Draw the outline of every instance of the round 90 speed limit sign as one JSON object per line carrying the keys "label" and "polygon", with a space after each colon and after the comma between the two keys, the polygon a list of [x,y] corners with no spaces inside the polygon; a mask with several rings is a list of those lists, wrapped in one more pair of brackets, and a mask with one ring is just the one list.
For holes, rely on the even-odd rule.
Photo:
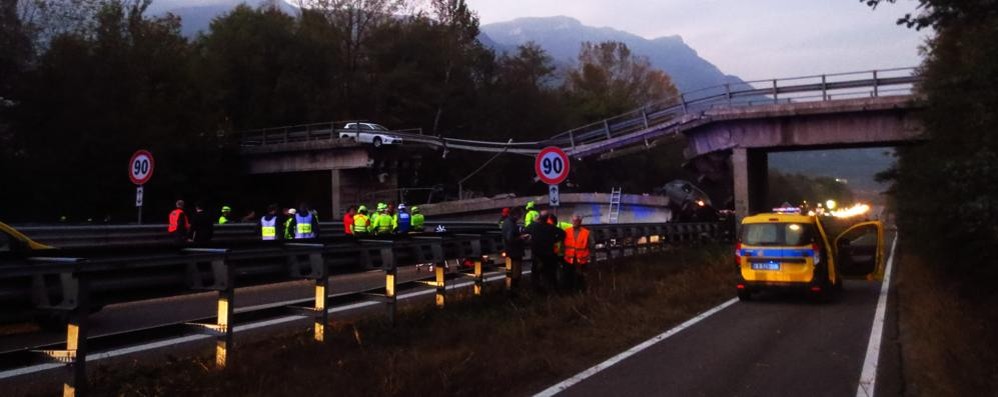
{"label": "round 90 speed limit sign", "polygon": [[129,163],[129,177],[132,182],[137,185],[142,185],[149,181],[154,171],[154,160],[152,154],[145,150],[138,150],[133,154]]}
{"label": "round 90 speed limit sign", "polygon": [[547,147],[540,151],[535,160],[535,171],[540,180],[549,185],[555,185],[559,184],[565,180],[569,174],[570,164],[568,156],[560,148],[554,147]]}

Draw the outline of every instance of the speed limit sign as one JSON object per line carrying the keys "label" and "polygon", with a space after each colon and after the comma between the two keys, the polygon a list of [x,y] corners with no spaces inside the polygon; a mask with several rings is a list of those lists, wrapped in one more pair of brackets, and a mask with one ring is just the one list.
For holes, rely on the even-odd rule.
{"label": "speed limit sign", "polygon": [[549,185],[555,185],[559,184],[565,180],[569,173],[570,165],[568,156],[560,148],[554,147],[547,147],[540,151],[535,160],[535,171],[540,180]]}
{"label": "speed limit sign", "polygon": [[129,163],[129,178],[134,184],[140,186],[148,182],[152,175],[154,170],[154,160],[152,154],[145,150],[138,150],[133,154]]}

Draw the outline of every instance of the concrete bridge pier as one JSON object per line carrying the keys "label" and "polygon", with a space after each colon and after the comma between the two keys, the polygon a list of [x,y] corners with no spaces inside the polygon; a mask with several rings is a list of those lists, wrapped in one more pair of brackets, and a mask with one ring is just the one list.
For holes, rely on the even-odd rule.
{"label": "concrete bridge pier", "polygon": [[766,198],[768,190],[768,162],[767,153],[763,150],[738,147],[732,150],[731,160],[734,183],[734,196],[736,220],[740,223],[741,219],[751,214],[765,211]]}

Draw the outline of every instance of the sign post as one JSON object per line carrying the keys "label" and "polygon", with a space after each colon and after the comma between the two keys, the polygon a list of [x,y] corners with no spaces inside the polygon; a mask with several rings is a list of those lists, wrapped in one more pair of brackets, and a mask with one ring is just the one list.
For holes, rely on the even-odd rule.
{"label": "sign post", "polygon": [[549,206],[557,208],[560,204],[559,189],[558,185],[566,179],[569,173],[570,165],[570,161],[567,155],[560,148],[554,147],[548,147],[541,150],[535,159],[535,171],[539,179],[549,185]]}
{"label": "sign post", "polygon": [[144,192],[143,185],[148,182],[152,175],[154,170],[154,160],[152,154],[145,150],[138,150],[132,156],[129,163],[129,177],[132,183],[137,186],[135,204],[137,208],[137,223],[142,225],[142,210],[144,198]]}

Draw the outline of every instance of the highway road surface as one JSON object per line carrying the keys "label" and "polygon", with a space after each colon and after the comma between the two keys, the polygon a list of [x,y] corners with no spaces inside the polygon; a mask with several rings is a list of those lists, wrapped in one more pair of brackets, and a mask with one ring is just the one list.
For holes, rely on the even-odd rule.
{"label": "highway road surface", "polygon": [[[882,282],[847,281],[841,294],[831,303],[814,303],[802,296],[786,293],[757,294],[752,302],[731,301],[700,321],[688,322],[687,327],[648,347],[615,363],[605,362],[597,373],[593,368],[546,390],[538,395],[579,396],[862,396],[873,395],[859,386],[869,345]],[[896,316],[893,296],[884,303],[886,317],[879,355],[879,366],[874,366],[876,395],[900,395],[899,355],[896,343]]]}

